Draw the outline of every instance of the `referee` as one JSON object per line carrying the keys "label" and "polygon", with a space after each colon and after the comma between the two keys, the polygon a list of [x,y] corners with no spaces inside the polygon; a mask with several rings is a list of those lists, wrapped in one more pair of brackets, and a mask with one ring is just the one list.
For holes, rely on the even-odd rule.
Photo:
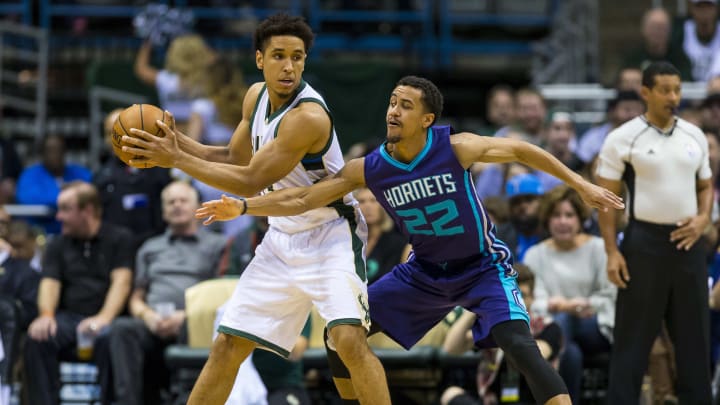
{"label": "referee", "polygon": [[599,184],[619,195],[624,182],[628,190],[627,203],[629,222],[619,250],[616,241],[616,211],[600,212],[599,223],[608,258],[607,267],[608,279],[619,287],[610,370],[608,400],[609,404],[638,404],[643,375],[647,368],[651,346],[665,320],[675,348],[677,373],[676,392],[680,404],[710,404],[708,290],[704,248],[697,241],[709,223],[713,195],[706,137],[699,128],[673,115],[681,99],[681,81],[679,71],[668,62],[653,62],[643,72],[641,95],[647,106],[646,113],[629,121],[609,134],[600,152],[597,172]]}

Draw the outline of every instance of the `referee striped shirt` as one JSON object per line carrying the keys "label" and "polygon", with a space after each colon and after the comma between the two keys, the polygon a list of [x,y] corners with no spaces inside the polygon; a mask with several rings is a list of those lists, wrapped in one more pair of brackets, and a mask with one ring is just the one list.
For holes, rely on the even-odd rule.
{"label": "referee striped shirt", "polygon": [[639,116],[610,132],[604,143],[599,156],[597,175],[610,180],[623,180],[628,187],[627,206],[629,218],[659,224],[674,224],[683,219],[698,214],[696,187],[696,179],[706,180],[711,177],[708,155],[708,144],[704,134],[698,127],[680,118],[676,118],[673,126],[665,132],[649,123],[644,116]]}

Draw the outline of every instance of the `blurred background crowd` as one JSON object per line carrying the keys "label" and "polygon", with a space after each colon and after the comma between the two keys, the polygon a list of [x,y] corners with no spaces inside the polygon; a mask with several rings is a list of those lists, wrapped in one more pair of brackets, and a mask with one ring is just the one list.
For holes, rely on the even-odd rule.
{"label": "blurred background crowd", "polygon": [[[407,73],[430,77],[446,95],[442,123],[485,136],[515,137],[541,146],[572,169],[592,180],[597,156],[608,133],[645,111],[640,92],[642,69],[652,61],[668,60],[682,72],[684,97],[677,114],[705,131],[717,197],[720,165],[720,29],[717,1],[481,0],[265,0],[177,0],[154,3],[114,0],[4,0],[0,6],[0,273],[0,318],[4,357],[0,365],[0,403],[48,404],[57,393],[68,403],[181,403],[209,343],[215,311],[251,258],[268,225],[264,218],[245,218],[205,228],[192,217],[199,202],[220,197],[221,192],[176,170],[130,168],[113,156],[107,140],[120,109],[133,103],[152,103],[172,112],[184,133],[206,144],[226,145],[241,117],[241,102],[249,85],[263,78],[255,66],[251,34],[259,20],[278,11],[304,15],[318,36],[303,76],[326,97],[347,159],[363,155],[383,142],[387,97],[396,80]],[[611,341],[616,290],[605,278],[606,259],[595,214],[557,179],[519,164],[489,164],[472,167],[477,190],[497,225],[499,237],[513,249],[536,336],[567,383],[575,403],[603,403]],[[522,382],[496,351],[467,354],[468,316],[459,308],[425,338],[420,346],[388,369],[393,397],[400,403],[441,403],[444,388],[454,385],[483,395],[494,391],[499,403],[520,403],[526,399]],[[289,363],[264,352],[253,359],[270,403],[273,394],[296,395],[302,403],[332,403],[336,400],[322,364],[322,320],[312,316]],[[367,268],[371,284],[406,257],[410,248],[368,189],[355,192],[368,223]],[[659,335],[653,348],[642,395],[645,403],[674,403],[674,353],[666,333]],[[45,315],[37,306],[50,294],[76,327],[64,331],[70,344],[50,349],[37,343],[48,339],[31,326]],[[710,247],[707,263],[710,290],[720,277],[720,257],[717,253],[719,217],[716,197],[712,227],[701,241]],[[720,347],[720,288],[710,294],[712,357],[707,360],[714,371]],[[560,246],[578,238],[590,241],[576,251],[550,252],[541,242],[550,239]],[[371,343],[386,361],[399,346],[379,337]],[[76,329],[91,336],[91,353],[76,350]],[[115,303],[122,317],[102,319]],[[60,230],[71,238],[59,243]]]}

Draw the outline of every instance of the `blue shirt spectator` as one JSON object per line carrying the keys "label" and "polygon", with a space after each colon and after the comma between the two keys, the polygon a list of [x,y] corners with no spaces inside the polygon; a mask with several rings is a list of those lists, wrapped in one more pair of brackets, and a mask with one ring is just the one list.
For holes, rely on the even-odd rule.
{"label": "blue shirt spectator", "polygon": [[[55,210],[57,198],[63,185],[75,180],[81,180],[87,182],[91,181],[91,172],[82,166],[65,163],[65,141],[60,135],[48,135],[41,144],[41,162],[28,167],[21,173],[18,183],[16,199],[19,204],[37,204],[50,206]],[[32,223],[43,227],[47,234],[57,234],[60,230],[60,223],[54,219],[55,218],[31,218]]]}

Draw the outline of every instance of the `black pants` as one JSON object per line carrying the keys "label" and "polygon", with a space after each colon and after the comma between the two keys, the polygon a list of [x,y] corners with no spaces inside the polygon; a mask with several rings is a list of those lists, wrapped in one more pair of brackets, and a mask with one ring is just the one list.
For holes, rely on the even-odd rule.
{"label": "black pants", "polygon": [[[59,371],[59,360],[78,361],[75,353],[77,341],[76,336],[76,327],[86,316],[61,311],[56,314],[57,330],[55,336],[46,341],[41,342],[28,338],[24,347],[24,357],[28,400],[29,405],[57,405],[59,401],[60,382]],[[93,351],[93,360],[98,366],[100,383],[109,380],[109,376],[101,370],[107,369],[106,362],[108,349],[107,336],[103,334],[96,339]]]}
{"label": "black pants", "polygon": [[103,371],[112,375],[112,377],[107,386],[103,387],[103,392],[110,392],[116,403],[126,405],[143,405],[146,395],[159,402],[159,391],[162,386],[166,385],[168,378],[163,356],[165,348],[174,341],[163,340],[152,334],[142,320],[129,317],[120,317],[113,321],[108,340],[111,348],[108,355],[110,361],[104,362],[108,370]]}
{"label": "black pants", "polygon": [[676,393],[681,404],[711,404],[709,357],[708,273],[706,268],[704,248],[697,242],[690,251],[678,251],[669,240],[669,234],[676,227],[630,221],[621,249],[627,263],[630,279],[627,288],[618,290],[614,335],[609,374],[608,404],[638,404],[643,376],[647,368],[649,355],[653,342],[660,332],[662,321],[666,321],[669,334],[675,348],[677,376]]}

